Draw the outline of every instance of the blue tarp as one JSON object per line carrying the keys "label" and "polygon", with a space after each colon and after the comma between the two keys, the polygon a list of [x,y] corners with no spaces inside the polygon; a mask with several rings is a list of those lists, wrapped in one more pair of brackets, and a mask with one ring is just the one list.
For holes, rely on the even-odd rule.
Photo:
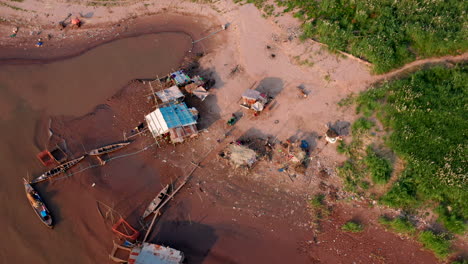
{"label": "blue tarp", "polygon": [[194,124],[196,124],[196,122],[192,114],[189,110],[185,103],[180,103],[178,104],[172,104],[166,107],[160,108],[161,113],[163,116],[168,128],[171,128],[183,126]]}
{"label": "blue tarp", "polygon": [[191,79],[190,79],[188,75],[187,75],[181,70],[175,72],[170,75],[173,80],[177,83],[175,84],[181,85],[186,84],[184,83],[190,82]]}

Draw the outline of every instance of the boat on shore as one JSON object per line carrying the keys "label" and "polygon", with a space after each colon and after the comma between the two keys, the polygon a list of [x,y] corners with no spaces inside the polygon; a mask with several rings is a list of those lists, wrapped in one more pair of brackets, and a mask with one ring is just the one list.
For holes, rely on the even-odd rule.
{"label": "boat on shore", "polygon": [[144,212],[142,216],[142,219],[144,219],[154,212],[165,198],[167,197],[169,189],[169,185],[166,185],[154,199],[153,199]]}
{"label": "boat on shore", "polygon": [[123,142],[121,143],[117,143],[108,145],[98,148],[92,150],[87,154],[93,156],[101,155],[113,152],[118,150],[130,144],[132,142]]}
{"label": "boat on shore", "polygon": [[72,167],[80,162],[86,156],[82,156],[78,158],[62,164],[44,173],[32,181],[30,182],[32,183],[36,183],[51,179],[52,178],[66,171]]}
{"label": "boat on shore", "polygon": [[53,222],[52,217],[43,200],[42,199],[27,180],[23,178],[25,189],[26,195],[28,200],[36,214],[39,217],[43,224],[44,224],[50,228],[53,228]]}

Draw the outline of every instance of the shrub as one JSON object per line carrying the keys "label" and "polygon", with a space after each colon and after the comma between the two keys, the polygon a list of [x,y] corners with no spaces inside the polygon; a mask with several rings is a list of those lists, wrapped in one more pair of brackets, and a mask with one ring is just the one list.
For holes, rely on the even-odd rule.
{"label": "shrub", "polygon": [[436,210],[439,216],[438,221],[442,223],[448,231],[459,234],[463,234],[466,229],[466,225],[465,222],[462,217],[453,210],[449,211],[446,206],[440,205]]}
{"label": "shrub", "polygon": [[309,204],[314,208],[319,208],[323,206],[324,205],[324,201],[325,195],[322,194],[318,194],[313,197],[313,198],[309,200]]}
{"label": "shrub", "polygon": [[349,221],[342,226],[342,230],[349,232],[355,233],[362,232],[364,228],[362,225],[353,221]]}
{"label": "shrub", "polygon": [[437,257],[441,258],[445,258],[449,255],[450,251],[450,247],[451,245],[449,240],[442,234],[436,234],[431,231],[424,231],[419,234],[418,240],[422,243],[424,247],[434,252]]}
{"label": "shrub", "polygon": [[351,128],[352,130],[353,135],[355,134],[359,134],[366,131],[370,130],[374,125],[375,124],[371,121],[365,118],[361,117],[354,122]]}
{"label": "shrub", "polygon": [[368,147],[367,151],[367,155],[364,160],[364,161],[370,172],[371,177],[374,183],[379,184],[383,184],[387,183],[391,176],[392,170],[392,166],[390,161],[382,157],[380,157],[373,151],[371,147]]}

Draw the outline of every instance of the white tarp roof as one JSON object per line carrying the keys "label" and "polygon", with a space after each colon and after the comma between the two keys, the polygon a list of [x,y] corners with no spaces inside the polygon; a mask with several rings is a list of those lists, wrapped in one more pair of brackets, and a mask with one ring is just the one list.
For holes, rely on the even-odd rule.
{"label": "white tarp roof", "polygon": [[148,127],[150,131],[153,135],[155,137],[159,136],[168,132],[169,130],[168,126],[159,108],[144,117],[148,125]]}
{"label": "white tarp roof", "polygon": [[166,103],[167,102],[173,101],[183,97],[184,96],[183,94],[177,86],[176,85],[169,88],[156,92],[156,95],[160,98],[162,102]]}

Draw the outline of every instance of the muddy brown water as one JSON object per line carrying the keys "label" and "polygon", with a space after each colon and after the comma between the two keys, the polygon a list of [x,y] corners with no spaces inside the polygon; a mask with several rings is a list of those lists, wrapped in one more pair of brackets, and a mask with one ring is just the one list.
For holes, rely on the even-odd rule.
{"label": "muddy brown water", "polygon": [[[72,219],[62,219],[60,224],[54,230],[50,230],[40,223],[26,199],[21,179],[27,175],[44,169],[35,156],[46,142],[37,139],[37,134],[44,134],[44,126],[38,125],[50,116],[64,115],[71,116],[80,116],[92,111],[95,106],[104,102],[131,80],[137,78],[148,78],[167,74],[171,69],[176,69],[192,46],[190,36],[180,33],[158,33],[117,40],[97,47],[77,57],[45,64],[15,65],[0,65],[0,160],[1,164],[0,203],[0,222],[3,230],[0,239],[0,263],[94,263],[92,256],[85,252],[88,242],[76,237],[76,233],[89,228],[85,226],[86,221],[76,222]],[[57,190],[51,191],[43,187],[38,187],[47,202],[58,204],[52,200],[57,196]],[[90,233],[90,243],[96,240]],[[81,194],[77,193],[74,199],[80,199]]]}

